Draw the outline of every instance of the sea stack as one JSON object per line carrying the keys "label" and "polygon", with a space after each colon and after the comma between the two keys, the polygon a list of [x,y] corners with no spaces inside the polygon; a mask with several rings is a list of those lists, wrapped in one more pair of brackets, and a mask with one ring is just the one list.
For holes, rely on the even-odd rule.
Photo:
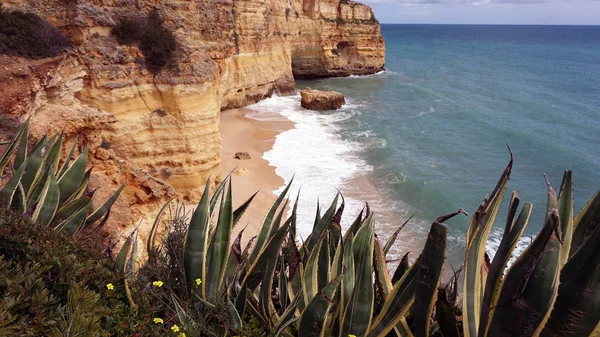
{"label": "sea stack", "polygon": [[341,108],[345,103],[345,98],[343,94],[335,91],[325,91],[315,90],[307,87],[306,89],[300,91],[301,97],[301,106],[306,109],[315,110],[332,110]]}

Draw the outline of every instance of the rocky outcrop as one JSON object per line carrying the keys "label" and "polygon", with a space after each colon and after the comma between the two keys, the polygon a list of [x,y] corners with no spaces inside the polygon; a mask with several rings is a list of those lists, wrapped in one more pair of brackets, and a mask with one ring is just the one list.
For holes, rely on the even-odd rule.
{"label": "rocky outcrop", "polygon": [[301,99],[301,106],[306,109],[315,110],[333,110],[341,108],[345,103],[345,99],[344,95],[338,92],[334,91],[322,91],[308,88],[300,91]]}
{"label": "rocky outcrop", "polygon": [[[107,194],[124,181],[129,185],[119,203],[125,210],[112,218],[116,236],[122,236],[146,213],[150,222],[153,209],[175,194],[182,200],[195,202],[208,176],[220,176],[220,137],[218,131],[219,112],[223,109],[245,106],[275,93],[285,95],[295,91],[294,77],[316,77],[374,73],[383,69],[385,48],[378,23],[369,7],[349,0],[220,0],[170,1],[124,0],[104,1],[82,0],[74,1],[52,0],[5,0],[3,8],[35,12],[63,32],[76,47],[62,57],[35,61],[3,57],[0,61],[0,105],[5,128],[31,116],[33,138],[45,132],[64,132],[71,141],[79,134],[79,141],[90,145],[96,162],[91,184],[100,188],[97,195]],[[119,45],[109,31],[123,18],[145,15],[152,10],[157,10],[167,28],[174,33],[178,45],[174,61],[155,76],[144,67],[143,56],[138,47]]]}

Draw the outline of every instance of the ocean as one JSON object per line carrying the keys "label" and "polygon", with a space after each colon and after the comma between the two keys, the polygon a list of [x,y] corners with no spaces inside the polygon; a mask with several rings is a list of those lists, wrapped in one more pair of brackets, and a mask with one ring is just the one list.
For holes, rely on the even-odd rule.
{"label": "ocean", "polygon": [[[312,228],[317,202],[326,209],[339,188],[347,204],[342,226],[348,227],[367,201],[376,215],[376,232],[383,241],[414,212],[415,216],[402,232],[391,254],[397,259],[410,250],[414,259],[424,243],[431,223],[439,216],[463,208],[472,214],[485,196],[491,192],[509,160],[508,145],[514,153],[515,161],[506,199],[517,189],[522,200],[534,202],[533,213],[518,250],[522,251],[543,225],[547,193],[544,173],[558,191],[565,168],[573,170],[576,213],[600,186],[600,26],[388,25],[381,25],[387,48],[386,71],[369,76],[297,81],[297,87],[340,91],[346,96],[348,104],[338,111],[321,113],[301,109],[299,96],[273,97],[249,107],[255,111],[249,117],[266,120],[285,117],[295,123],[296,127],[278,135],[273,148],[263,155],[287,182],[295,175],[293,196],[300,189],[298,234],[305,239]],[[460,216],[447,222],[449,229],[447,262],[456,268],[463,262],[468,217]],[[507,211],[506,201],[501,209],[488,243],[488,252],[492,255],[500,239]]]}

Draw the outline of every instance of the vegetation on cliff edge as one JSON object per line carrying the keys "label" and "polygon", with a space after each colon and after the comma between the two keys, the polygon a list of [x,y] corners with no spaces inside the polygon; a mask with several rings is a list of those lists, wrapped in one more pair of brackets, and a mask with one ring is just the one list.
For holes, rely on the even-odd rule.
{"label": "vegetation on cliff edge", "polygon": [[135,18],[126,18],[121,21],[111,30],[111,34],[116,37],[117,41],[122,44],[132,45],[137,44],[144,55],[146,67],[154,74],[159,73],[173,58],[177,44],[174,35],[164,25],[163,21],[157,11],[155,10],[149,13],[147,17],[143,19]]}
{"label": "vegetation on cliff edge", "polygon": [[72,45],[66,37],[46,21],[33,13],[27,13],[20,11],[11,11],[3,9],[0,2],[0,54],[23,57],[31,59],[38,59],[57,56],[61,54],[66,50],[72,48]]}

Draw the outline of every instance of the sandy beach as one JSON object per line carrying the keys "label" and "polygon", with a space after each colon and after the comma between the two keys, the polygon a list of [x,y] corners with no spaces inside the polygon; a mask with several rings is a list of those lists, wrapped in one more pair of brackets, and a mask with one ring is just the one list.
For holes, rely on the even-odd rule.
{"label": "sandy beach", "polygon": [[[263,154],[272,148],[276,136],[280,133],[295,127],[291,121],[261,121],[245,117],[252,110],[245,108],[222,111],[220,118],[220,130],[222,141],[222,167],[224,176],[233,171],[232,176],[232,187],[234,208],[246,201],[254,192],[259,191],[257,195],[234,231],[236,235],[241,229],[246,228],[243,238],[242,246],[256,234],[264,217],[277,197],[273,192],[284,184],[284,180],[276,174],[275,168],[262,158]],[[250,155],[250,159],[243,160],[235,159],[236,152],[246,152]]]}

